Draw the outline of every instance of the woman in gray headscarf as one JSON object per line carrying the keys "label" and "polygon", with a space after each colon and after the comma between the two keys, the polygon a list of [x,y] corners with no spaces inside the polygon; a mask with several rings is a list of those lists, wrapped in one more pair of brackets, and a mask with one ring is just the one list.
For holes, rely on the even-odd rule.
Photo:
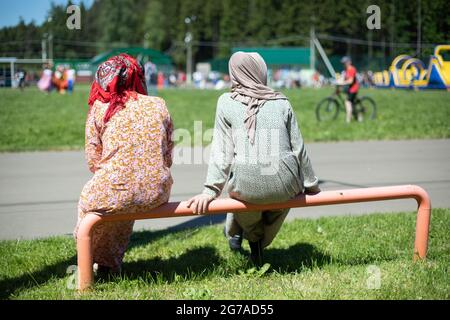
{"label": "woman in gray headscarf", "polygon": [[[286,201],[305,191],[314,193],[319,192],[318,179],[314,173],[293,111],[287,97],[267,86],[267,65],[258,53],[237,52],[230,57],[229,66],[230,77],[232,82],[231,93],[225,93],[219,98],[217,106],[214,133],[205,187],[202,193],[188,200],[188,206],[197,214],[206,213],[209,202],[218,197],[227,182],[227,191],[232,198],[254,203],[273,203]],[[252,260],[258,264],[262,264],[262,249],[270,244],[278,232],[290,209],[235,214],[229,213],[226,221],[225,232],[232,250],[241,250],[242,236],[249,241]]]}

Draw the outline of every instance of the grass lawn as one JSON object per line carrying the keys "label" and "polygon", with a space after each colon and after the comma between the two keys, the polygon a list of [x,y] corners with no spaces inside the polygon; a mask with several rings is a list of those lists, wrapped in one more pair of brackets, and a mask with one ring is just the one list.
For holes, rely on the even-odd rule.
{"label": "grass lawn", "polygon": [[[416,213],[382,214],[354,217],[331,217],[316,219],[299,219],[285,224],[275,241],[265,252],[265,259],[271,268],[257,270],[251,267],[244,256],[234,254],[229,251],[221,231],[221,225],[174,231],[144,231],[134,233],[130,247],[126,254],[123,275],[108,282],[97,282],[95,289],[82,296],[67,287],[73,280],[66,272],[67,268],[77,262],[73,238],[61,237],[30,241],[0,241],[0,299],[235,299],[450,299],[450,209],[434,209],[432,216],[428,260],[413,264],[412,257]],[[379,271],[381,285],[379,289],[368,288],[367,283],[376,284],[370,280]]]}
{"label": "grass lawn", "polygon": [[[314,112],[317,102],[331,93],[333,88],[326,88],[318,90],[312,89],[291,90],[285,91],[291,102],[298,116],[302,132],[306,141],[372,140],[393,139],[450,138],[450,93],[443,91],[426,91],[420,92],[396,90],[363,90],[362,94],[372,96],[378,105],[378,117],[375,121],[345,125],[343,112],[337,121],[325,123],[317,123]],[[32,87],[23,92],[7,89],[0,89],[0,151],[45,150],[80,149],[84,145],[84,124],[87,108],[88,85],[79,86],[73,95],[44,94]],[[214,116],[217,99],[221,93],[217,91],[179,90],[162,90],[159,95],[166,100],[176,128],[184,128],[193,133],[194,121],[203,121],[203,130],[213,127]]]}

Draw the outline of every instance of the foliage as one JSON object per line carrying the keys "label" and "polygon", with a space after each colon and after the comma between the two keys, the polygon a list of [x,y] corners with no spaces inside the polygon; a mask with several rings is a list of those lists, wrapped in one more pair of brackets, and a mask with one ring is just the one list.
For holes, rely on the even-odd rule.
{"label": "foliage", "polygon": [[[249,0],[245,1],[239,0],[149,0],[96,0],[90,8],[81,7],[82,19],[82,30],[69,30],[64,26],[68,15],[65,11],[66,6],[53,4],[48,15],[53,20],[37,27],[34,23],[26,24],[22,21],[17,26],[0,29],[0,56],[40,57],[41,41],[45,34],[52,33],[54,38],[54,56],[58,58],[89,58],[112,46],[133,45],[147,45],[154,49],[168,52],[173,56],[177,64],[182,65],[185,60],[184,36],[188,30],[193,33],[195,61],[203,61],[213,58],[229,56],[231,47],[242,45],[264,45],[309,46],[308,38],[310,28],[314,26],[317,34],[351,37],[386,44],[368,49],[366,45],[349,45],[344,41],[323,40],[323,45],[329,54],[369,55],[373,58],[391,57],[401,53],[416,54],[418,14],[417,1],[401,0],[379,0],[375,3],[381,7],[381,30],[368,30],[366,26],[367,8],[374,1],[332,0]],[[432,53],[432,44],[445,43],[449,41],[450,27],[450,7],[447,0],[421,1],[421,40],[425,45],[419,56],[425,59]],[[185,17],[196,16],[195,21],[189,25],[185,24]],[[394,43],[406,43],[411,45],[396,47]]]}

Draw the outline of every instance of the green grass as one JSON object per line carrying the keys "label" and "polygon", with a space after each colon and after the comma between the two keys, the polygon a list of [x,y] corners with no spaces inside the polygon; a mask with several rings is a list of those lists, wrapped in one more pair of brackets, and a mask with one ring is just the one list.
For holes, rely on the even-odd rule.
{"label": "green grass", "polygon": [[[420,92],[396,90],[363,90],[362,94],[372,96],[378,105],[378,118],[372,122],[345,124],[343,112],[337,121],[325,123],[317,123],[314,111],[317,102],[331,93],[333,88],[326,88],[318,90],[312,89],[291,90],[285,91],[298,115],[302,132],[307,142],[319,141],[405,139],[450,138],[450,93],[443,91],[426,91]],[[20,93],[18,90],[0,89],[0,151],[49,150],[82,149],[84,141],[84,124],[87,108],[87,99],[89,88],[85,86],[79,86],[73,95],[44,94],[33,88]],[[203,130],[213,127],[216,102],[221,92],[215,91],[181,90],[164,90],[159,93],[167,102],[176,127],[187,129],[192,133],[195,121],[202,121]]]}
{"label": "green grass", "polygon": [[[272,245],[265,252],[265,261],[271,265],[267,271],[253,269],[245,256],[235,255],[229,251],[219,225],[174,231],[135,232],[125,258],[123,275],[110,281],[97,282],[93,290],[82,296],[70,288],[72,278],[66,272],[67,268],[76,263],[74,240],[68,237],[60,237],[30,241],[0,241],[0,298],[5,299],[268,299],[450,299],[450,209],[433,209],[428,257],[426,261],[413,263],[412,252],[414,239],[415,213],[382,214],[354,217],[331,217],[316,219],[302,219],[286,223]],[[367,284],[371,266],[379,268],[382,286],[378,289],[368,289]]]}

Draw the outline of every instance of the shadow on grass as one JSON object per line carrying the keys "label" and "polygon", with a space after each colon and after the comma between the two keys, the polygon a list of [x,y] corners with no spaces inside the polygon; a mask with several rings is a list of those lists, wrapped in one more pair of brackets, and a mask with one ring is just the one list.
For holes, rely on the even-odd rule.
{"label": "shadow on grass", "polygon": [[[152,259],[126,263],[123,266],[123,276],[129,279],[147,279],[149,275],[153,281],[159,280],[171,283],[175,281],[175,274],[185,280],[191,280],[200,279],[209,274],[213,273],[217,270],[224,270],[224,265],[228,262],[221,257],[215,247],[210,246],[191,249],[179,256],[164,260],[158,257]],[[320,267],[332,263],[332,257],[324,253],[311,244],[305,243],[300,243],[291,246],[285,249],[267,249],[264,253],[264,262],[270,263],[273,269],[282,274],[294,272],[295,271],[300,272],[304,269],[315,267]],[[251,267],[251,263],[240,265],[245,269]],[[241,251],[242,256],[248,256],[248,251]],[[140,237],[145,236],[140,233]],[[235,274],[231,270],[231,274]]]}
{"label": "shadow on grass", "polygon": [[[227,270],[232,274],[235,266],[230,266],[231,269],[226,266],[227,260],[220,256],[214,245],[206,247],[194,248],[175,258],[171,258],[164,260],[157,258],[129,263],[124,263],[124,276],[131,279],[140,278],[144,278],[149,275],[154,281],[159,277],[162,281],[173,282],[175,274],[189,280],[198,279],[217,270]],[[310,243],[296,243],[287,248],[268,248],[264,250],[264,261],[270,264],[272,269],[282,274],[297,272],[315,267],[320,268],[325,265],[333,264],[353,266],[370,264],[375,262],[396,260],[397,256],[356,256],[343,259],[331,256]],[[171,229],[158,231],[143,231],[134,233],[129,248],[144,246],[152,241],[169,235],[175,239],[184,238],[188,237],[190,233],[194,232],[199,229],[188,228],[178,229],[176,230]],[[251,266],[250,262],[248,265],[243,264],[238,267],[247,268]],[[250,255],[248,251],[243,250],[242,255],[246,256]],[[227,241],[224,237],[223,241]]]}
{"label": "shadow on grass", "polygon": [[[200,279],[207,275],[215,272],[227,270],[234,275],[233,267],[227,268],[227,261],[220,256],[216,247],[212,246],[195,247],[188,250],[179,256],[166,259],[156,258],[123,263],[123,276],[129,279],[148,279],[149,275],[152,281],[163,281],[171,283],[177,280],[175,275],[179,276],[184,280],[191,280]],[[353,266],[369,264],[375,262],[396,260],[396,256],[374,257],[376,256],[354,257],[346,259],[337,259],[325,253],[312,244],[306,243],[298,243],[286,248],[269,248],[264,251],[264,262],[270,263],[273,269],[282,274],[301,271],[312,267],[320,268],[325,265],[334,264]],[[7,299],[17,291],[39,286],[44,284],[52,279],[59,279],[67,277],[66,271],[69,266],[76,265],[76,255],[55,264],[43,267],[40,271],[29,272],[14,278],[0,280],[0,299]],[[177,238],[179,236],[184,238],[197,229],[187,228],[170,229],[157,231],[142,231],[133,233],[129,248],[144,246],[157,239],[169,236]],[[249,267],[244,264],[238,267]]]}
{"label": "shadow on grass", "polygon": [[72,265],[77,265],[76,258],[75,255],[70,258],[59,262],[55,264],[46,266],[38,271],[32,272],[28,272],[22,275],[15,278],[6,279],[0,280],[0,299],[7,299],[18,290],[22,290],[27,288],[36,287],[44,284],[53,278],[65,278],[67,275],[67,268]]}
{"label": "shadow on grass", "polygon": [[214,225],[224,223],[226,216],[225,214],[218,214],[216,215],[210,215],[200,216],[172,227],[166,228],[168,229],[149,231],[150,230],[139,231],[133,232],[130,240],[129,249],[137,247],[144,246],[151,242],[164,237],[170,235],[177,237],[177,235],[184,235],[190,231],[194,232],[202,227]]}
{"label": "shadow on grass", "polygon": [[394,253],[388,253],[384,255],[369,254],[363,255],[359,254],[346,257],[338,257],[329,255],[323,252],[313,245],[308,243],[298,243],[300,244],[295,244],[286,249],[273,249],[269,248],[265,250],[264,257],[266,262],[270,263],[273,269],[281,273],[287,273],[295,271],[301,272],[303,269],[307,269],[313,267],[321,268],[322,266],[331,264],[345,266],[349,266],[366,265],[383,262],[387,262],[399,259],[398,255]]}
{"label": "shadow on grass", "polygon": [[333,261],[332,257],[324,253],[311,244],[307,243],[297,243],[285,249],[271,248],[270,247],[264,251],[264,262],[270,263],[273,269],[281,273],[288,273],[314,267],[319,267],[329,264]]}
{"label": "shadow on grass", "polygon": [[174,275],[176,275],[189,280],[201,278],[205,275],[214,271],[223,261],[214,247],[210,246],[205,246],[191,249],[176,257],[171,257],[167,259],[162,259],[158,257],[152,259],[133,262],[128,262],[123,264],[123,276],[129,279],[146,278],[149,276],[154,280],[161,280],[170,283],[176,280]]}

